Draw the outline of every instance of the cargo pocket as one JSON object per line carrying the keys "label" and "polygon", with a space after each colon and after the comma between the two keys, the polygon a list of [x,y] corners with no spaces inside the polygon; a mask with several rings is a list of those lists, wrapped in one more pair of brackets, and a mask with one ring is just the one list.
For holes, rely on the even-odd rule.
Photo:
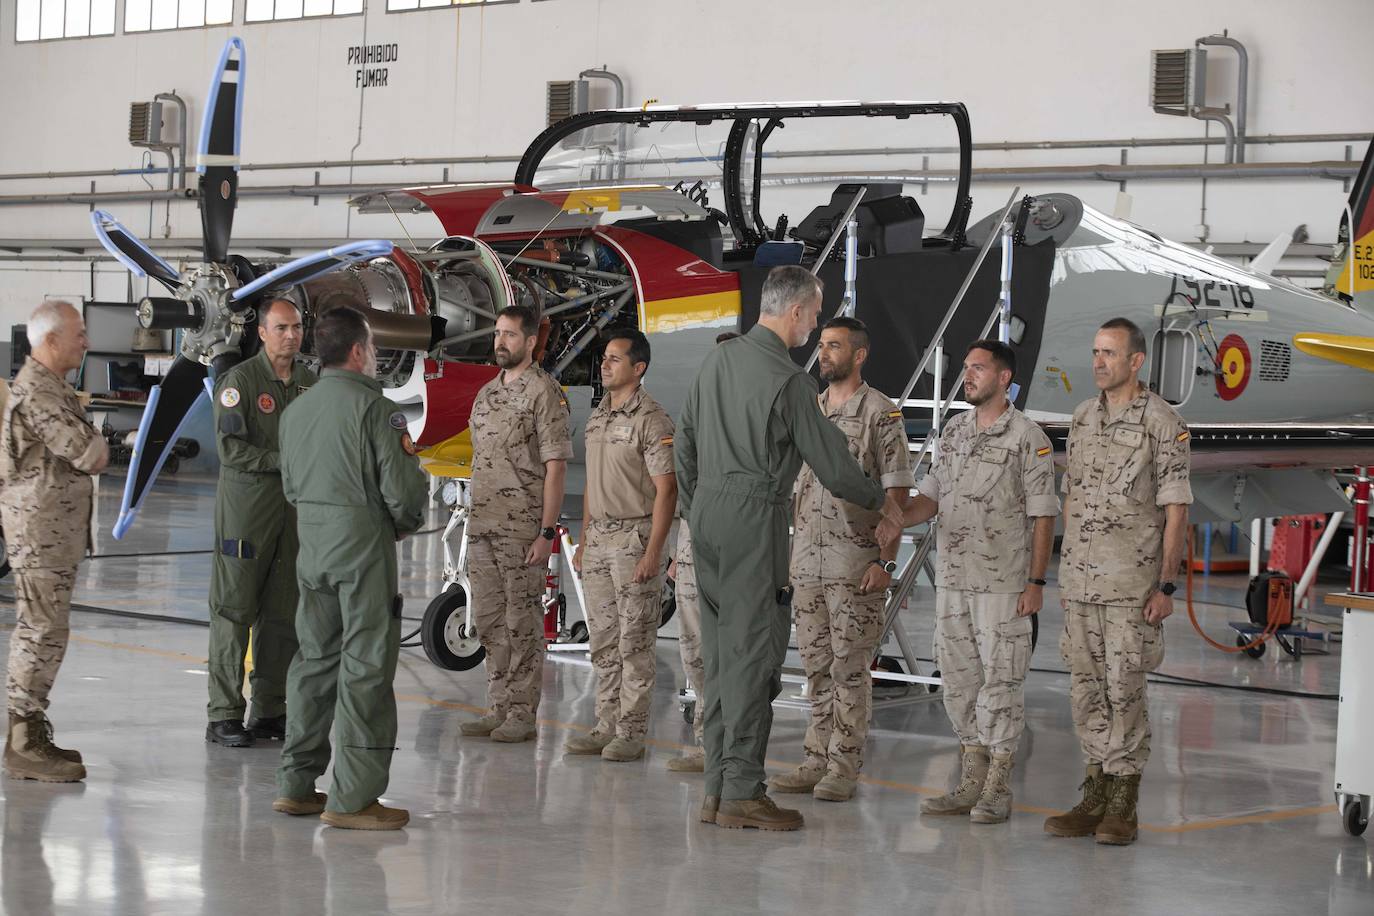
{"label": "cargo pocket", "polygon": [[1003,679],[1016,680],[1023,679],[1028,669],[1031,655],[1031,634],[1032,630],[1030,618],[1017,617],[1011,620],[1003,621],[996,626],[997,637],[1001,647],[1000,656],[1005,659],[1005,670],[997,672]]}
{"label": "cargo pocket", "polygon": [[1163,662],[1165,655],[1165,642],[1162,624],[1152,625],[1147,622],[1142,625],[1144,630],[1142,641],[1141,662],[1141,670],[1148,672],[1156,671]]}
{"label": "cargo pocket", "polygon": [[212,585],[211,603],[216,614],[236,624],[249,625],[254,622],[258,606],[259,564],[253,542],[239,539],[223,539],[214,557],[214,575]]}

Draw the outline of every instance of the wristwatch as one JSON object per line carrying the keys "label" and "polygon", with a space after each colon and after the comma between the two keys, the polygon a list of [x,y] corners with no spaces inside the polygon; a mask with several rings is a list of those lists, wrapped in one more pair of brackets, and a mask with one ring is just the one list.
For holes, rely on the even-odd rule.
{"label": "wristwatch", "polygon": [[884,561],[880,559],[876,559],[872,561],[875,565],[877,565],[890,575],[896,572],[898,565],[895,560]]}
{"label": "wristwatch", "polygon": [[553,541],[556,537],[557,532],[555,528],[550,526],[542,529],[541,534],[543,538],[549,541]]}
{"label": "wristwatch", "polygon": [[1030,577],[1028,579],[1028,583],[1043,587],[1047,585],[1047,580],[1043,578],[1038,578]]}
{"label": "wristwatch", "polygon": [[1166,596],[1171,596],[1176,592],[1177,588],[1176,584],[1172,581],[1166,581],[1161,583],[1158,590],[1162,594]]}

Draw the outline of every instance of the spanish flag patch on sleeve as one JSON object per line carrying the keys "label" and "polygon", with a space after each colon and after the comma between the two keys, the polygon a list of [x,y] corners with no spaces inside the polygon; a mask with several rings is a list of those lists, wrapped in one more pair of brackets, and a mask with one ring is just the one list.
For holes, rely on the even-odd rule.
{"label": "spanish flag patch on sleeve", "polygon": [[893,410],[886,415],[890,418],[894,418],[899,419],[903,417],[902,410]]}
{"label": "spanish flag patch on sleeve", "polygon": [[673,445],[674,437],[670,435],[661,438],[660,443],[661,446],[668,446]]}
{"label": "spanish flag patch on sleeve", "polygon": [[1178,434],[1175,441],[1182,442],[1188,440],[1190,437],[1190,431],[1185,430]]}
{"label": "spanish flag patch on sleeve", "polygon": [[1046,447],[1039,448],[1036,452],[1037,457],[1044,457],[1050,454],[1053,448],[1049,446],[1044,446]]}

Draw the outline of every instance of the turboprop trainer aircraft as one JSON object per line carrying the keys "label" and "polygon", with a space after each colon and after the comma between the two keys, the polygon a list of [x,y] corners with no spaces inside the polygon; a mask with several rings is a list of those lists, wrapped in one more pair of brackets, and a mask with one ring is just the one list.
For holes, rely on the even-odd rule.
{"label": "turboprop trainer aircraft", "polygon": [[[429,250],[407,250],[388,241],[350,242],[270,271],[228,253],[235,200],[245,58],[241,41],[230,39],[213,76],[198,150],[205,261],[179,272],[106,214],[93,214],[96,231],[115,258],[166,287],[169,294],[137,305],[145,327],[182,329],[180,358],[150,400],[140,427],[117,534],[127,529],[188,412],[204,394],[207,377],[251,353],[256,306],[268,295],[284,295],[301,305],[307,328],[340,303],[367,309],[379,343],[379,376],[408,418],[427,470],[436,475],[466,477],[471,452],[466,421],[477,389],[493,376],[491,330],[496,312],[512,302],[533,306],[542,315],[537,358],[567,389],[578,429],[599,394],[598,335],[610,326],[636,326],[650,336],[655,358],[647,385],[674,415],[696,368],[721,330],[747,330],[757,319],[757,292],[773,263],[801,263],[826,280],[825,315],[848,293],[878,343],[866,371],[869,383],[894,397],[902,391],[976,259],[981,242],[1002,226],[998,213],[970,226],[971,138],[967,110],[953,102],[822,102],[646,107],[589,112],[556,122],[533,139],[510,182],[379,189],[351,202],[362,214],[390,214],[413,235],[443,231]],[[1147,329],[1149,385],[1178,406],[1193,428],[1197,520],[1320,511],[1345,503],[1328,470],[1374,463],[1374,427],[1363,426],[1374,399],[1374,174],[1367,156],[1351,195],[1340,271],[1329,292],[1313,292],[1177,244],[1061,193],[1027,197],[1015,210],[1009,334],[1018,359],[1016,404],[1045,423],[1061,422],[1092,391],[1091,339],[1101,321],[1123,314]],[[847,143],[860,131],[876,141],[919,120],[951,126],[957,143],[951,211],[940,229],[929,227],[917,197],[929,173],[836,169],[833,176],[774,174],[767,169],[802,153],[766,147],[789,123],[828,128]],[[981,330],[999,297],[999,255],[994,251],[969,281],[967,294],[942,338],[951,368]],[[790,228],[787,216],[764,220],[765,191],[796,204],[797,189],[825,183],[830,194]],[[838,239],[850,214],[858,226],[852,288],[847,292]],[[934,398],[935,374],[919,377],[912,398]],[[942,397],[959,382],[952,368],[939,374]],[[923,436],[921,411],[908,407],[909,430]],[[719,186],[723,210],[710,207],[705,189]],[[807,155],[841,157],[854,151],[835,149]]]}

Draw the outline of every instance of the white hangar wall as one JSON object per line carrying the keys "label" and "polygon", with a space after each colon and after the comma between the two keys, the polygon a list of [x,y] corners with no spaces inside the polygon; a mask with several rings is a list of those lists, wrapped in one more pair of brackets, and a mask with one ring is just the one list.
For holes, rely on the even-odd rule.
{"label": "white hangar wall", "polygon": [[[545,123],[545,81],[574,78],[581,69],[604,65],[626,77],[630,103],[895,98],[963,101],[970,110],[975,141],[1204,136],[1203,122],[1154,114],[1148,104],[1150,49],[1190,47],[1194,39],[1227,29],[1250,49],[1250,135],[1370,131],[1374,126],[1362,97],[1374,80],[1368,0],[1158,0],[1147,7],[1074,1],[1046,6],[1003,0],[961,4],[920,0],[753,2],[737,0],[537,0],[388,14],[383,0],[367,0],[363,15],[244,25],[244,2],[236,0],[234,26],[15,44],[14,3],[0,5],[0,173],[138,168],[145,152],[127,144],[129,103],[173,89],[187,99],[194,147],[208,75],[225,37],[240,34],[248,47],[242,159],[249,164],[408,157],[517,156]],[[1208,181],[1205,218],[1211,241],[1264,241],[1305,222],[1314,242],[1331,242],[1345,195],[1338,180]],[[344,198],[296,199],[243,197],[234,224],[238,238],[402,237],[393,218],[350,216]],[[0,335],[48,293],[122,299],[130,289],[117,264],[0,262]],[[1199,181],[1132,181],[1133,220],[1180,241],[1197,239],[1205,188]],[[0,239],[86,238],[90,233],[87,205],[0,206]],[[108,208],[145,237],[199,237],[195,204],[112,203]],[[165,183],[162,175],[0,181],[0,195],[125,190]],[[915,145],[915,135],[888,135],[869,124],[827,134],[812,123],[769,147]],[[975,154],[975,167],[1119,163],[1118,148]],[[318,169],[320,182],[441,181],[443,165]],[[1251,162],[1342,159],[1345,143],[1250,145]],[[359,90],[350,45],[396,44],[383,86]],[[1068,191],[1109,212],[1116,203],[1115,182],[1027,183],[1023,192]],[[794,225],[830,188],[817,186],[764,195],[767,216],[788,211]],[[1212,48],[1208,73],[1210,102],[1230,101],[1235,81],[1234,55]],[[1131,164],[1201,162],[1202,146],[1130,149]],[[245,170],[241,185],[310,184],[313,170]],[[510,179],[514,164],[450,165],[449,179]],[[976,182],[973,220],[1001,206],[1011,186]],[[948,189],[933,185],[921,200],[933,225],[942,225],[951,201]],[[439,235],[437,220],[409,216],[405,227],[420,238]],[[880,167],[920,169],[919,157],[887,157]],[[609,91],[597,82],[592,101],[608,105]],[[937,169],[954,164],[948,155],[930,160]],[[947,132],[921,139],[950,142]]]}

